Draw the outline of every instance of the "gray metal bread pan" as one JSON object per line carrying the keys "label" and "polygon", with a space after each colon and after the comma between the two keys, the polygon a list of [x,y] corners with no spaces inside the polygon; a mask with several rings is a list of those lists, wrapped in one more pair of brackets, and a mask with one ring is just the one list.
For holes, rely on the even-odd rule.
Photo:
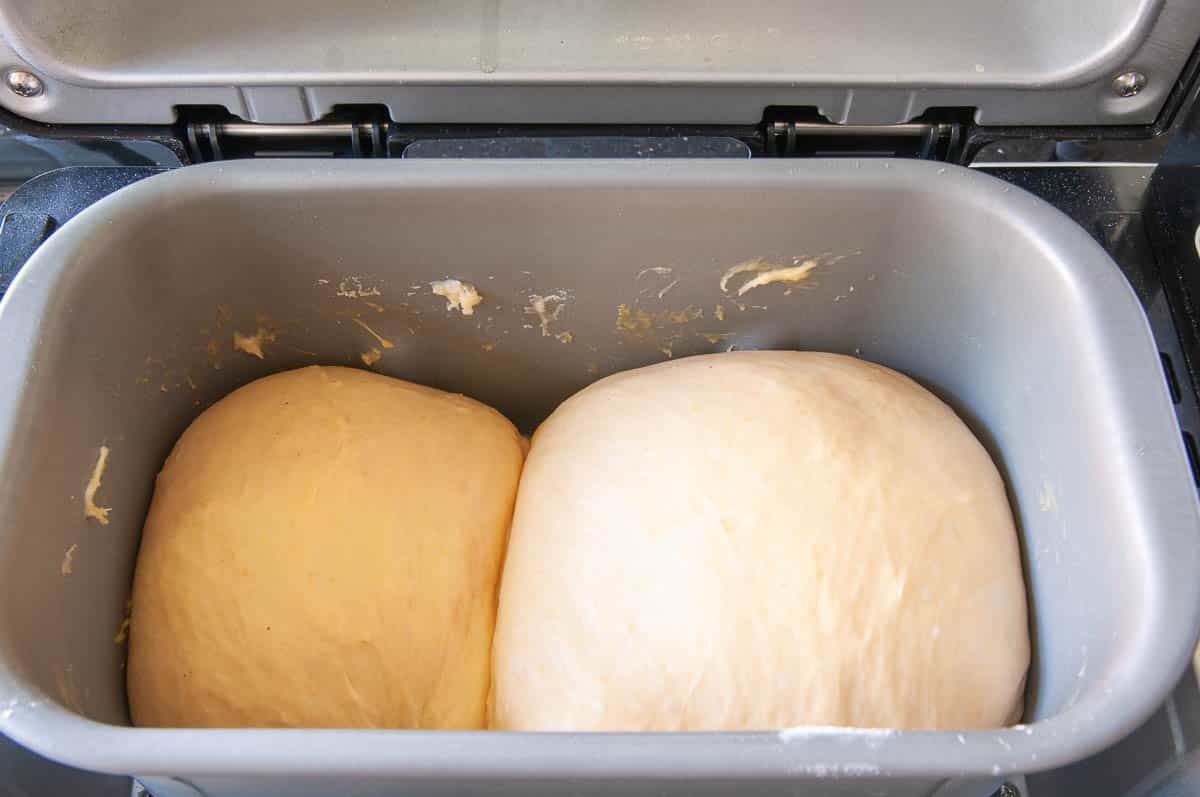
{"label": "gray metal bread pan", "polygon": [[[923,162],[821,160],[800,162],[240,162],[183,168],[126,188],[83,212],[33,255],[0,307],[0,571],[0,730],[39,752],[79,767],[141,776],[156,795],[388,793],[523,795],[532,792],[745,793],[985,794],[1005,775],[1062,766],[1119,739],[1153,711],[1186,665],[1200,620],[1200,533],[1195,490],[1146,318],[1121,273],[1085,232],[1039,200],[975,171]],[[1035,651],[1022,727],[958,733],[807,729],[726,734],[559,734],[129,728],[118,634],[154,475],[177,436],[205,406],[257,376],[312,363],[362,365],[361,353],[380,350],[379,371],[477,397],[531,430],[563,398],[603,375],[662,359],[733,348],[828,349],[903,369],[954,405],[992,451],[1009,485],[1022,536]],[[474,283],[485,298],[472,317],[448,308],[429,283],[448,276]],[[743,289],[754,270],[721,279],[733,268],[785,268],[814,259],[820,263],[805,281]],[[112,508],[109,526],[84,519],[83,492],[102,445],[111,451],[96,503]],[[232,349],[233,334],[270,336],[262,360]]]}

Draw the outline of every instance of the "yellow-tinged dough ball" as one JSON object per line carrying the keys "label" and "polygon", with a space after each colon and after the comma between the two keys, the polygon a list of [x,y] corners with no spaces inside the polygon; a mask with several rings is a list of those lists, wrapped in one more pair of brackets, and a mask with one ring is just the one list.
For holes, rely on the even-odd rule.
{"label": "yellow-tinged dough ball", "polygon": [[523,457],[521,436],[503,415],[473,400],[372,373],[338,367],[311,367],[266,377],[235,391],[199,416],[179,440],[158,478],[135,570],[127,682],[133,720],[141,726],[473,729],[484,727],[497,584]]}

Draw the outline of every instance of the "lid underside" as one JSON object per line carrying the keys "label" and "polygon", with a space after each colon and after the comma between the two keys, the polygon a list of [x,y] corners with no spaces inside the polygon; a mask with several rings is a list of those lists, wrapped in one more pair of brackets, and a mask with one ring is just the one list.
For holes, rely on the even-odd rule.
{"label": "lid underside", "polygon": [[[49,122],[159,123],[173,121],[177,105],[220,105],[248,121],[309,122],[341,104],[383,104],[401,122],[754,123],[768,105],[815,106],[833,122],[900,123],[935,107],[974,107],[983,124],[1145,124],[1153,121],[1200,35],[1200,0],[1054,0],[923,2],[885,0],[714,2],[606,2],[582,0],[214,0],[200,4],[165,4],[158,0],[112,0],[100,4],[78,0],[0,1],[0,69],[27,69],[42,79],[46,90],[36,98],[0,91],[0,103],[26,117]],[[1133,70],[1145,76],[1145,87],[1134,96],[1119,96],[1113,78]]]}

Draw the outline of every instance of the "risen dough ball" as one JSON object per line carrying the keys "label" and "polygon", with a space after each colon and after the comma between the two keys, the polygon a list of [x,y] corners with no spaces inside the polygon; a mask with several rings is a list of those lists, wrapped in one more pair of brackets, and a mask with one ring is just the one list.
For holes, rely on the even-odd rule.
{"label": "risen dough ball", "polygon": [[492,727],[529,730],[765,730],[800,725],[958,729],[998,726],[1018,716],[1030,650],[1018,543],[1002,480],[985,450],[948,406],[906,377],[883,367],[836,355],[788,352],[740,352],[687,358],[608,377],[570,398],[536,431],[524,470],[504,572],[493,660]]}
{"label": "risen dough ball", "polygon": [[519,434],[501,414],[471,399],[352,369],[312,367],[267,377],[239,389],[203,413],[183,434],[158,478],[136,566],[127,686],[133,719],[137,725],[203,727],[481,728],[484,724],[497,582],[523,455]]}

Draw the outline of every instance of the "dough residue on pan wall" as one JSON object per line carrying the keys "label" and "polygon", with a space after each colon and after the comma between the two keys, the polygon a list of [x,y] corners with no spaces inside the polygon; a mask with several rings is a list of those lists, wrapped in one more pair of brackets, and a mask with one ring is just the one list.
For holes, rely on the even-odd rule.
{"label": "dough residue on pan wall", "polygon": [[80,714],[86,714],[82,699],[86,694],[79,686],[71,663],[65,663],[61,669],[55,668],[54,673],[56,684],[60,697],[65,705]]}
{"label": "dough residue on pan wall", "polygon": [[84,493],[84,512],[85,518],[91,518],[103,525],[108,525],[111,507],[98,506],[95,502],[96,494],[100,488],[107,465],[110,450],[108,446],[101,445],[98,456]]}
{"label": "dough residue on pan wall", "polygon": [[645,339],[652,331],[690,323],[704,317],[703,309],[695,305],[691,305],[679,310],[668,310],[655,313],[650,313],[639,308],[632,308],[626,304],[620,304],[617,309],[615,325],[617,332],[634,339]]}
{"label": "dough residue on pan wall", "polygon": [[79,547],[78,544],[71,544],[66,550],[60,566],[60,571],[61,575],[66,576],[72,575],[73,571],[73,562],[74,556]]}
{"label": "dough residue on pan wall", "polygon": [[760,257],[736,264],[725,271],[719,282],[720,290],[724,293],[731,293],[729,283],[736,276],[749,273],[754,275],[737,288],[735,294],[739,297],[756,288],[774,283],[783,282],[797,283],[806,280],[820,264],[817,259],[808,259],[789,265],[771,262],[764,258]]}
{"label": "dough residue on pan wall", "polygon": [[1038,498],[1039,509],[1043,512],[1054,512],[1057,508],[1057,501],[1053,485],[1049,480],[1044,480]]}
{"label": "dough residue on pan wall", "polygon": [[652,274],[660,283],[643,288],[639,292],[639,296],[648,296],[653,295],[660,301],[672,290],[680,284],[681,278],[673,278],[673,268],[660,266],[642,269],[635,278],[635,282],[640,282]]}
{"label": "dough residue on pan wall", "polygon": [[456,279],[448,279],[431,282],[430,286],[433,293],[447,299],[447,311],[458,309],[465,316],[470,316],[474,314],[474,308],[482,302],[483,297],[474,286]]}
{"label": "dough residue on pan wall", "polygon": [[[339,281],[337,295],[348,298],[361,298],[381,295],[379,288],[374,286],[365,286],[361,277],[357,276],[349,276]],[[329,280],[318,280],[318,284],[327,284]]]}
{"label": "dough residue on pan wall", "polygon": [[525,309],[525,315],[533,315],[537,317],[542,337],[548,337],[552,335],[551,329],[552,325],[559,321],[561,314],[569,299],[568,295],[563,290],[544,295],[530,294],[528,298],[529,302]]}
{"label": "dough residue on pan wall", "polygon": [[738,290],[738,297],[755,288],[778,282],[800,282],[806,279],[818,265],[816,261],[810,260],[797,266],[772,269],[759,274],[741,286]]}
{"label": "dough residue on pan wall", "polygon": [[391,349],[396,346],[392,341],[382,336],[359,318],[353,318],[352,320],[376,339],[376,340],[383,349]]}
{"label": "dough residue on pan wall", "polygon": [[114,644],[121,645],[128,641],[131,624],[133,602],[131,598],[125,601],[122,620],[113,639]]}
{"label": "dough residue on pan wall", "polygon": [[675,344],[683,338],[686,331],[683,327],[693,322],[704,318],[704,309],[696,305],[689,305],[681,309],[651,312],[622,303],[618,306],[614,330],[627,341],[639,343],[651,343],[668,359],[673,357]]}
{"label": "dough residue on pan wall", "polygon": [[381,351],[376,348],[370,348],[370,349],[360,354],[360,356],[364,364],[369,367],[374,365],[381,359],[382,355]]}
{"label": "dough residue on pan wall", "polygon": [[264,352],[263,345],[276,340],[275,333],[259,326],[253,335],[247,336],[235,331],[233,335],[233,346],[235,350],[264,360]]}

